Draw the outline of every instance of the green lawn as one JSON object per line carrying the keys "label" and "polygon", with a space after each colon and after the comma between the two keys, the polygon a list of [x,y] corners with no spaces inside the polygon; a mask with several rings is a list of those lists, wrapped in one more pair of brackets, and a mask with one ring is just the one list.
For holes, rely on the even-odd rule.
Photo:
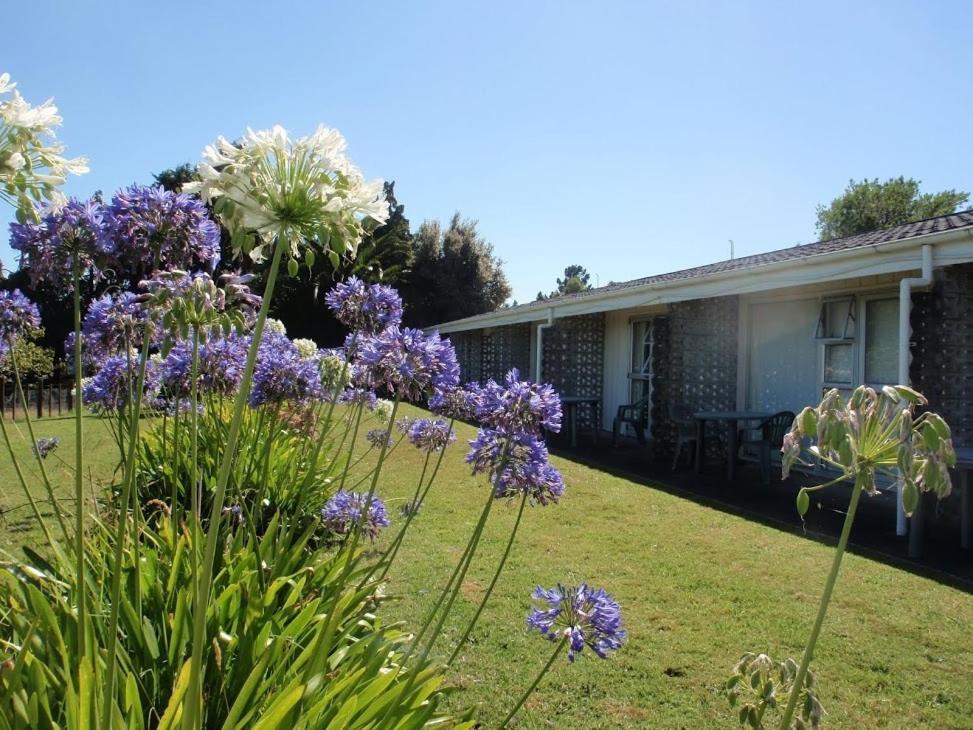
{"label": "green lawn", "polygon": [[[622,605],[630,641],[606,662],[586,652],[574,665],[560,664],[539,689],[520,717],[519,727],[598,728],[702,728],[735,726],[718,686],[745,649],[799,657],[832,554],[827,547],[560,459],[568,490],[560,505],[529,510],[506,572],[469,646],[449,675],[452,683],[463,690],[451,700],[459,706],[474,705],[488,727],[502,717],[550,654],[551,645],[524,629],[532,586],[587,580],[612,592]],[[828,727],[973,728],[973,596],[856,555],[847,556],[815,664]],[[384,614],[416,626],[448,575],[478,515],[487,486],[482,478],[472,478],[461,460],[474,429],[460,425],[458,442],[449,448],[442,471],[393,568]],[[440,648],[445,652],[472,612],[498,558],[514,516],[514,504],[495,507],[486,536]],[[403,443],[390,458],[381,488],[395,522],[399,505],[411,497],[421,463],[419,454]],[[101,421],[89,418],[87,444],[92,484],[102,484],[111,477],[115,446]],[[20,508],[0,524],[5,546],[38,539]],[[61,436],[60,457],[71,460],[71,420],[48,420],[37,425],[37,436]],[[19,491],[5,452],[0,458],[0,503],[19,504]],[[57,466],[54,474],[64,480],[68,470]]]}

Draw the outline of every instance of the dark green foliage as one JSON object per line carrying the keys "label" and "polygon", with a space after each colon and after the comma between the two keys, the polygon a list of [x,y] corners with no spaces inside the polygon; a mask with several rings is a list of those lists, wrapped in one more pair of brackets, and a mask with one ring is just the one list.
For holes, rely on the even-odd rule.
{"label": "dark green foliage", "polygon": [[411,275],[399,285],[405,304],[405,322],[412,326],[426,326],[497,310],[510,295],[511,289],[502,268],[502,262],[494,255],[492,246],[477,232],[475,220],[463,218],[456,212],[445,230],[437,221],[425,221],[415,235],[415,258]]}
{"label": "dark green foliage", "polygon": [[821,239],[828,240],[891,227],[928,218],[952,213],[970,200],[970,193],[951,189],[935,193],[920,194],[920,181],[900,176],[881,183],[877,178],[858,181],[851,180],[843,194],[831,201],[828,206],[818,206],[816,228]]}
{"label": "dark green foliage", "polygon": [[590,280],[590,276],[585,267],[576,264],[568,266],[564,270],[564,278],[557,278],[557,288],[547,295],[539,291],[535,301],[542,301],[564,295],[577,293],[591,289]]}

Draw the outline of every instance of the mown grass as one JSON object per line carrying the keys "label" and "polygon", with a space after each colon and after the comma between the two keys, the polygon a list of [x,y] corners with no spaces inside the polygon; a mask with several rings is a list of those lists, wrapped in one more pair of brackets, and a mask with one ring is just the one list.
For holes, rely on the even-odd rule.
{"label": "mown grass", "polygon": [[[533,585],[588,580],[611,591],[621,603],[630,637],[624,648],[605,662],[587,653],[573,665],[559,664],[530,701],[516,723],[519,727],[596,728],[700,728],[736,726],[718,687],[739,655],[748,649],[798,657],[809,629],[832,554],[828,547],[558,458],[569,489],[560,505],[529,510],[505,573],[470,643],[448,675],[460,690],[450,701],[459,706],[474,705],[487,727],[496,725],[548,657],[551,646],[523,627]],[[973,595],[856,555],[848,555],[815,660],[828,728],[973,728]],[[487,486],[462,463],[466,443],[475,430],[460,424],[458,442],[449,448],[438,478],[391,571],[384,615],[416,627],[452,569],[479,513]],[[501,552],[514,517],[514,504],[495,508],[480,551],[437,652],[447,655],[471,614]],[[411,498],[421,464],[420,455],[405,443],[391,455],[380,489],[396,524],[399,506]],[[20,492],[5,452],[0,455],[0,502],[15,508],[0,525],[3,547],[40,541],[27,510],[18,508]],[[94,490],[110,482],[117,451],[103,421],[87,419],[87,481]],[[53,419],[38,423],[36,435],[61,437],[60,458],[71,461],[73,421]],[[70,494],[70,469],[51,458],[52,476]],[[21,427],[22,462],[30,466],[30,446]]]}
{"label": "mown grass", "polygon": [[[747,650],[799,657],[833,553],[825,546],[561,459],[554,460],[569,487],[560,505],[529,510],[505,573],[472,639],[449,675],[462,690],[453,701],[475,706],[488,727],[500,720],[550,654],[550,645],[523,627],[533,586],[587,580],[612,592],[621,603],[630,637],[625,647],[605,662],[587,653],[572,666],[564,662],[541,686],[520,718],[520,727],[597,728],[703,728],[736,726],[719,687],[740,654]],[[845,561],[815,662],[828,728],[972,728],[973,720],[973,595],[859,556],[849,554]],[[483,479],[471,477],[462,459],[474,429],[461,424],[438,479],[391,572],[389,614],[413,625],[434,600],[457,558],[479,512],[486,487]],[[515,516],[514,504],[496,510],[441,647],[447,656],[491,575]],[[394,453],[381,489],[389,501],[408,499],[420,461],[416,451],[400,447]]]}

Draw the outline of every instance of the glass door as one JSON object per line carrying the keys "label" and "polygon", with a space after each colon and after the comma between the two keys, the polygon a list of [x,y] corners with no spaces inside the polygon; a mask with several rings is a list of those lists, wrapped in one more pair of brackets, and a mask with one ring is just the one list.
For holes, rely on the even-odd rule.
{"label": "glass door", "polygon": [[[652,368],[654,345],[654,328],[652,319],[645,319],[632,321],[632,353],[629,378],[630,382],[630,403],[637,403],[646,398],[651,402],[652,386]],[[648,438],[650,408],[645,406],[642,410],[642,420],[641,427]]]}

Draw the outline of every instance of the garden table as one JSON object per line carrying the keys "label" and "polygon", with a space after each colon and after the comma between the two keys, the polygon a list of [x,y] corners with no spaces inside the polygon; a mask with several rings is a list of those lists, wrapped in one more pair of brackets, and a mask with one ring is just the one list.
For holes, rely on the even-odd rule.
{"label": "garden table", "polygon": [[728,431],[727,478],[732,482],[735,477],[738,443],[738,423],[743,422],[761,421],[773,414],[767,412],[747,411],[701,411],[693,413],[693,417],[697,423],[697,441],[695,457],[695,472],[701,474],[703,461],[705,429],[708,421],[725,423]]}
{"label": "garden table", "polygon": [[597,406],[601,404],[601,398],[597,396],[563,395],[560,398],[563,410],[567,410],[570,441],[571,448],[577,447],[577,410],[579,405],[590,405],[592,410],[593,432],[595,443],[597,443],[597,439],[598,425],[596,421],[598,410]]}

